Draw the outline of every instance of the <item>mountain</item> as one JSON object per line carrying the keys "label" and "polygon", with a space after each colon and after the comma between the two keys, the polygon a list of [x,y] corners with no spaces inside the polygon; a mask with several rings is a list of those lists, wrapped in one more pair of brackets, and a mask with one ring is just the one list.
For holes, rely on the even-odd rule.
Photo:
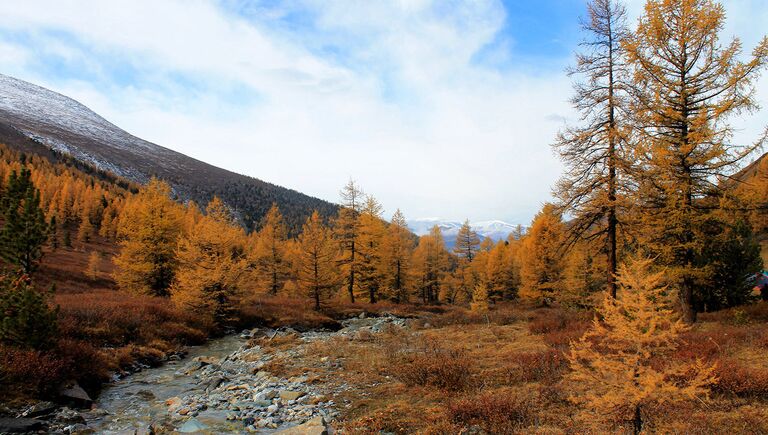
{"label": "mountain", "polygon": [[[447,246],[451,248],[455,243],[458,232],[462,225],[462,222],[439,219],[440,218],[425,218],[423,219],[416,219],[407,221],[409,229],[419,236],[428,234],[433,226],[437,225],[441,230]],[[517,225],[510,224],[499,220],[491,220],[472,223],[469,224],[475,232],[477,232],[481,239],[488,237],[495,241],[507,239],[508,236],[515,231]]]}
{"label": "mountain", "polygon": [[42,87],[24,81],[0,74],[0,141],[26,152],[36,150],[54,156],[65,155],[136,183],[144,183],[154,176],[167,181],[181,200],[192,200],[204,206],[216,194],[234,210],[248,228],[253,228],[266,213],[273,202],[278,204],[292,232],[297,232],[308,215],[315,209],[325,216],[335,214],[337,208],[335,204],[257,179],[219,168],[134,136],[116,126],[75,100]]}

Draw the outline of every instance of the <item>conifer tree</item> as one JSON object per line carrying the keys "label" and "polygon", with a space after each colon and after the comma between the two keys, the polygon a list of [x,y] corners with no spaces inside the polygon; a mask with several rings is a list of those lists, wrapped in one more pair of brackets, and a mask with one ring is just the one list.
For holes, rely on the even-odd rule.
{"label": "conifer tree", "polygon": [[341,254],[339,263],[341,267],[348,293],[350,298],[350,302],[355,303],[355,298],[356,280],[358,276],[358,265],[359,259],[357,255],[359,231],[359,216],[364,200],[364,193],[354,181],[350,180],[344,187],[340,193],[342,202],[335,220],[334,225],[335,237],[339,241]]}
{"label": "conifer tree", "polygon": [[35,271],[43,255],[42,248],[48,237],[49,229],[40,205],[40,192],[32,183],[30,170],[23,166],[17,176],[15,169],[10,175],[4,195],[0,203],[5,221],[0,233],[0,256],[5,260],[19,267],[21,273],[28,275]]}
{"label": "conifer tree", "polygon": [[581,45],[585,51],[576,55],[576,65],[568,74],[584,77],[585,81],[576,83],[572,103],[582,114],[581,125],[571,127],[560,133],[554,146],[567,166],[566,174],[559,182],[556,192],[563,206],[573,214],[574,218],[569,227],[571,242],[583,238],[604,240],[607,254],[607,282],[610,293],[615,296],[616,290],[615,278],[618,254],[617,235],[628,184],[627,176],[632,164],[632,154],[627,145],[627,130],[626,126],[628,93],[631,88],[624,46],[629,34],[627,29],[625,8],[619,0],[592,0],[588,5],[588,17],[581,25],[590,37]]}
{"label": "conifer tree", "polygon": [[277,205],[274,203],[263,220],[260,230],[256,236],[253,258],[256,272],[257,281],[266,293],[274,295],[283,287],[288,273],[288,264],[285,253],[287,237],[287,228]]}
{"label": "conifer tree", "polygon": [[489,309],[489,300],[488,289],[486,285],[482,281],[477,284],[473,290],[472,297],[472,301],[470,307],[471,310],[475,312],[487,312]]}
{"label": "conifer tree", "polygon": [[382,260],[385,286],[389,289],[392,300],[396,303],[408,302],[408,279],[411,268],[411,259],[414,248],[414,243],[404,215],[398,208],[394,214],[384,236],[382,244]]}
{"label": "conifer tree", "polygon": [[49,231],[49,237],[48,239],[52,250],[54,251],[59,248],[58,233],[58,229],[56,219],[56,215],[51,216],[48,227]]}
{"label": "conifer tree", "polygon": [[315,211],[307,220],[298,239],[299,257],[298,283],[301,290],[314,300],[314,309],[319,310],[323,301],[337,284],[336,268],[334,262],[336,252],[330,232],[323,224],[319,212]]}
{"label": "conifer tree", "polygon": [[95,280],[99,277],[101,259],[101,255],[98,251],[93,251],[89,254],[88,261],[86,270],[86,274],[91,280]]}
{"label": "conifer tree", "polygon": [[479,249],[481,243],[478,235],[470,226],[469,220],[465,220],[458,232],[455,245],[453,251],[458,257],[470,262],[474,259]]}
{"label": "conifer tree", "polygon": [[523,239],[521,249],[521,296],[537,300],[548,306],[563,285],[562,280],[563,265],[562,256],[562,249],[564,241],[564,227],[559,213],[553,204],[546,204],[543,208],[535,217],[527,234]]}
{"label": "conifer tree", "polygon": [[755,147],[731,144],[734,128],[728,122],[732,116],[751,111],[757,107],[753,83],[768,58],[768,38],[764,39],[745,62],[741,62],[741,43],[737,38],[723,46],[719,40],[725,17],[723,6],[711,0],[649,0],[634,35],[627,40],[626,48],[634,73],[635,92],[633,101],[637,138],[644,161],[641,198],[646,226],[643,233],[649,236],[641,242],[660,262],[668,267],[670,278],[679,290],[685,321],[696,321],[696,284],[706,278],[706,265],[698,262],[697,257],[708,241],[700,229],[705,228],[713,207],[706,197],[721,196],[723,185],[715,177],[723,176],[754,151]]}
{"label": "conifer tree", "polygon": [[385,230],[384,223],[381,216],[383,211],[382,207],[374,197],[367,195],[359,217],[358,250],[358,269],[359,275],[358,284],[360,288],[367,296],[370,303],[377,303],[383,280],[382,251],[382,244]]}
{"label": "conifer tree", "polygon": [[[705,397],[708,393],[708,385],[714,382],[713,372],[715,366],[706,366],[700,360],[693,364],[681,364],[665,357],[680,345],[680,334],[688,328],[672,310],[668,287],[661,285],[665,278],[660,272],[651,273],[651,260],[639,260],[620,267],[619,282],[621,293],[614,299],[607,293],[590,330],[578,341],[572,343],[568,359],[573,370],[568,376],[573,388],[570,399],[589,411],[588,419],[592,421],[613,417],[629,422],[636,434],[641,432],[654,404],[671,403]],[[657,365],[654,360],[663,362]]]}
{"label": "conifer tree", "polygon": [[440,229],[436,224],[428,234],[420,237],[418,245],[413,254],[414,277],[415,285],[419,292],[420,297],[424,303],[435,303],[439,301],[440,289],[446,274],[448,267],[448,256],[449,254],[445,248],[445,243]]}
{"label": "conifer tree", "polygon": [[53,344],[57,331],[57,323],[58,307],[52,309],[49,305],[49,295],[41,292],[32,287],[27,276],[15,277],[4,274],[0,279],[0,343],[22,348],[30,348],[40,350],[45,350]]}
{"label": "conifer tree", "polygon": [[214,197],[206,209],[206,216],[197,222],[190,233],[180,238],[176,252],[179,264],[174,283],[171,289],[172,300],[179,305],[187,307],[200,315],[209,316],[217,326],[224,326],[232,322],[241,296],[241,280],[248,267],[244,246],[245,234],[243,230],[235,221],[227,207],[218,197]]}
{"label": "conifer tree", "polygon": [[170,197],[171,190],[167,184],[153,178],[139,193],[128,200],[120,217],[118,228],[118,236],[120,240],[120,254],[113,260],[116,266],[115,279],[121,289],[137,293],[165,297],[170,295],[169,289],[174,279],[177,266],[176,249],[182,229],[182,209]]}

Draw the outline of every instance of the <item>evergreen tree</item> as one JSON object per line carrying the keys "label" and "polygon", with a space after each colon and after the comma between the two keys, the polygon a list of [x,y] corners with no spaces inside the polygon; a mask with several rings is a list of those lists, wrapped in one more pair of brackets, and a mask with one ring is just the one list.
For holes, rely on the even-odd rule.
{"label": "evergreen tree", "polygon": [[472,261],[476,255],[479,249],[481,243],[478,235],[470,226],[469,220],[465,220],[458,232],[455,245],[452,251],[460,258],[464,259],[468,262]]}
{"label": "evergreen tree", "polygon": [[523,239],[521,249],[521,296],[540,301],[545,305],[549,305],[563,285],[562,278],[563,268],[562,251],[564,240],[564,228],[559,211],[551,204],[546,204],[543,208],[535,217],[527,234]]}
{"label": "evergreen tree", "polygon": [[399,208],[394,214],[390,223],[386,230],[382,244],[382,259],[384,282],[389,291],[389,295],[395,303],[408,302],[408,293],[409,275],[411,268],[411,259],[414,248],[414,241],[411,233],[407,226],[407,222]]}
{"label": "evergreen tree", "polygon": [[5,260],[19,267],[22,273],[29,275],[36,269],[43,255],[42,248],[48,237],[48,228],[43,211],[40,205],[40,193],[31,180],[31,171],[23,166],[19,174],[13,171],[9,178],[5,195],[0,203],[3,210],[5,222],[0,232],[0,256]]}
{"label": "evergreen tree", "polygon": [[6,274],[0,277],[0,343],[22,348],[30,348],[40,350],[48,349],[53,343],[57,332],[57,323],[58,307],[54,309],[49,306],[49,295],[38,291],[31,286],[27,276],[23,276],[14,278]]}
{"label": "evergreen tree", "polygon": [[253,260],[256,272],[257,282],[267,294],[275,295],[283,286],[287,277],[289,266],[285,254],[287,235],[287,229],[284,223],[283,218],[276,204],[273,204],[264,219],[260,230],[256,236],[253,256]]}
{"label": "evergreen tree", "polygon": [[418,245],[413,254],[414,284],[418,289],[420,297],[424,303],[438,303],[440,291],[448,268],[448,256],[449,254],[445,248],[445,243],[440,228],[436,225],[430,230],[430,234],[426,235],[420,237]]}
{"label": "evergreen tree", "polygon": [[383,283],[382,246],[385,230],[384,223],[381,216],[383,211],[381,205],[371,195],[367,196],[359,217],[358,254],[358,269],[359,275],[358,284],[360,288],[367,296],[370,303],[376,303]]}

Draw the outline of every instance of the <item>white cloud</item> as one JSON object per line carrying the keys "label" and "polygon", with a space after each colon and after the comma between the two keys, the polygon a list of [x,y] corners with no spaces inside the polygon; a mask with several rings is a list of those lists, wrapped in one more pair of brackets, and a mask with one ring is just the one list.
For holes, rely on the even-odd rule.
{"label": "white cloud", "polygon": [[[473,56],[496,37],[505,17],[501,3],[491,0],[361,2],[298,0],[242,17],[212,2],[171,0],[163,1],[106,2],[52,1],[0,2],[1,30],[16,32],[55,30],[76,37],[76,42],[63,38],[42,48],[18,42],[0,42],[0,69],[74,97],[133,134],[220,166],[334,201],[340,186],[351,176],[382,201],[390,214],[398,206],[410,217],[438,215],[448,218],[480,220],[498,218],[527,223],[548,195],[562,168],[548,147],[562,121],[571,116],[569,79],[560,71],[531,73],[530,65],[513,65],[502,73],[473,63]],[[93,80],[56,77],[39,69],[39,56],[54,55],[68,59],[89,72]],[[108,61],[113,57],[139,70],[143,82],[111,83]],[[238,82],[256,90],[254,100],[239,101],[224,91]],[[277,21],[298,10],[311,14],[312,24],[298,32],[290,21]],[[190,88],[179,76],[204,81],[202,89]],[[635,1],[629,7],[634,14],[640,3]],[[510,59],[497,52],[497,59]]]}

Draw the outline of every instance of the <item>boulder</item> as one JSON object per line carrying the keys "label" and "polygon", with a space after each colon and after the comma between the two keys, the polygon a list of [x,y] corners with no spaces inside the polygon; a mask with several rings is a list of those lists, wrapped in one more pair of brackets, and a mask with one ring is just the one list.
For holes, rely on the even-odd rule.
{"label": "boulder", "polygon": [[178,432],[183,433],[194,433],[203,431],[209,427],[207,426],[195,418],[191,418],[184,423],[178,430]]}
{"label": "boulder", "polygon": [[32,418],[48,414],[54,411],[57,407],[54,403],[46,401],[36,403],[22,413],[19,417],[23,417]]}
{"label": "boulder", "polygon": [[295,400],[304,395],[306,394],[304,392],[290,391],[288,391],[284,390],[279,392],[279,397],[283,400],[289,401],[291,400]]}
{"label": "boulder", "polygon": [[219,358],[211,356],[198,356],[193,359],[193,361],[198,362],[199,362],[204,365],[209,365],[220,364],[221,360]]}
{"label": "boulder", "polygon": [[84,417],[78,412],[74,410],[64,407],[57,412],[54,417],[54,421],[65,424],[82,424],[86,421]]}
{"label": "boulder", "polygon": [[328,429],[325,420],[321,417],[318,417],[311,419],[300,425],[283,430],[275,433],[275,435],[328,435]]}
{"label": "boulder", "polygon": [[210,391],[215,389],[225,381],[225,378],[221,376],[215,376],[201,383],[202,388],[206,391]]}
{"label": "boulder", "polygon": [[0,433],[23,433],[32,432],[45,429],[48,425],[45,421],[33,418],[0,418]]}
{"label": "boulder", "polygon": [[59,397],[78,406],[87,407],[91,405],[93,401],[77,382],[71,381],[60,388],[59,393]]}

